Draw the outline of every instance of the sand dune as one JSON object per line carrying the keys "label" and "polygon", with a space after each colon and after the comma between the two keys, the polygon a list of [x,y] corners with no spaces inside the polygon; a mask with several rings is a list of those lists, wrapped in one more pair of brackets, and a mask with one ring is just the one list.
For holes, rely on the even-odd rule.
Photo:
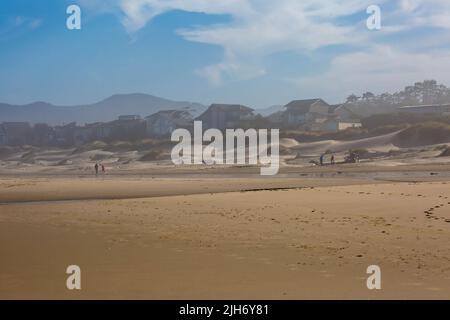
{"label": "sand dune", "polygon": [[392,133],[380,136],[356,140],[350,141],[344,141],[328,140],[316,142],[304,143],[300,143],[291,147],[294,150],[307,154],[314,154],[316,155],[327,151],[334,152],[343,152],[354,149],[366,149],[370,151],[378,151],[387,152],[391,150],[396,150],[400,149],[393,144],[395,138],[398,132]]}
{"label": "sand dune", "polygon": [[[104,164],[107,168],[109,173],[125,172],[145,172],[162,170],[167,171],[171,166],[174,171],[190,170],[188,165],[175,169],[170,159],[171,144],[154,147],[154,142],[131,144],[133,143],[119,142],[108,144],[101,142],[94,142],[88,145],[75,148],[62,149],[29,147],[1,148],[0,153],[0,174],[58,174],[92,174],[94,163],[98,162]],[[324,153],[334,153],[337,162],[342,162],[350,150],[358,149],[367,151],[366,158],[361,159],[364,164],[383,166],[421,164],[445,164],[450,163],[450,157],[446,157],[442,151],[447,144],[432,145],[403,148],[397,146],[399,131],[385,135],[350,141],[327,140],[323,141],[303,143],[295,140],[286,138],[280,139],[279,145],[281,154],[280,158],[281,172],[287,167],[304,167],[311,166],[311,159],[317,161],[319,156]],[[226,170],[236,173],[231,166],[207,166],[207,170]]]}
{"label": "sand dune", "polygon": [[[154,174],[160,172],[178,174],[190,172],[194,173],[199,169],[195,166],[174,167],[171,161],[170,154],[172,144],[167,141],[146,140],[135,142],[119,142],[107,143],[98,141],[74,148],[60,149],[56,148],[20,147],[0,147],[0,174],[30,174],[43,175],[67,174],[88,175],[93,174],[93,164],[102,163],[107,169],[108,174],[134,173],[139,174]],[[361,165],[377,166],[383,168],[390,166],[411,165],[445,165],[450,163],[450,158],[441,151],[450,147],[450,143],[402,148],[398,146],[399,141],[409,146],[411,141],[405,141],[404,130],[379,136],[348,141],[329,140],[305,143],[289,138],[282,138],[279,143],[281,173],[313,166],[317,163],[320,155],[326,153],[334,153],[336,163],[342,163],[350,150],[364,150],[365,154],[361,159]],[[258,170],[258,166],[248,165],[244,171],[241,167],[237,170],[232,166],[201,166],[206,171],[211,172],[234,174],[254,173]],[[324,162],[329,163],[329,155]],[[420,141],[415,135],[414,141]]]}

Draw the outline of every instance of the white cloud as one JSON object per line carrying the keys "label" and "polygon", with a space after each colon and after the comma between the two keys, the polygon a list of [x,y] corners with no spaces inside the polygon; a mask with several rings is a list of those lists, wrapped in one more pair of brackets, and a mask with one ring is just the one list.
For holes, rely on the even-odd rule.
{"label": "white cloud", "polygon": [[264,57],[273,53],[288,50],[310,51],[328,45],[357,43],[363,41],[364,37],[363,32],[358,32],[358,26],[347,26],[339,24],[338,19],[365,10],[374,0],[349,0],[344,2],[336,0],[280,0],[276,1],[268,0],[230,0],[226,1],[196,0],[119,0],[119,5],[124,14],[122,22],[129,32],[133,32],[143,27],[156,16],[168,11],[177,9],[192,12],[199,12],[211,14],[224,14],[230,16],[231,22],[225,24],[178,30],[178,34],[191,41],[217,45],[222,47],[225,53],[223,61],[213,65],[207,66],[197,72],[209,79],[213,84],[219,84],[224,76],[232,78],[244,79],[262,75],[265,71],[261,61]]}
{"label": "white cloud", "polygon": [[[388,17],[382,21],[388,21],[379,32],[367,32],[364,19],[354,24],[343,24],[345,18],[357,13],[365,13],[367,6],[374,4],[372,0],[216,0],[113,0],[122,13],[122,23],[130,33],[142,28],[156,16],[172,10],[212,14],[224,14],[230,16],[230,22],[218,25],[207,26],[178,30],[178,34],[190,41],[218,45],[224,49],[224,59],[214,65],[206,66],[197,72],[207,78],[214,84],[220,84],[223,78],[245,79],[259,76],[265,73],[262,61],[268,55],[282,51],[312,52],[316,49],[335,44],[353,45],[360,53],[335,58],[328,77],[332,74],[345,74],[345,70],[341,70],[339,66],[346,65],[351,72],[359,67],[358,62],[371,61],[368,51],[376,43],[377,48],[371,51],[375,53],[382,51],[400,59],[405,58],[409,61],[423,62],[426,57],[435,57],[431,55],[410,55],[391,52],[387,44],[380,50],[383,36],[419,27],[437,27],[450,30],[450,0],[403,0],[393,3],[387,0],[377,0],[376,3],[382,6],[382,15]],[[405,61],[390,59],[391,68],[399,71],[401,75],[390,74],[401,78],[407,74],[401,71],[405,67]],[[369,67],[362,71],[374,73],[374,79],[385,73]],[[407,67],[417,71],[425,71],[418,65],[414,63]],[[91,3],[105,3],[105,0],[90,0]],[[390,12],[383,11],[383,7],[394,7]],[[417,74],[419,79],[424,77]]]}
{"label": "white cloud", "polygon": [[301,77],[290,80],[305,91],[313,91],[319,89],[330,97],[337,97],[340,101],[352,93],[361,93],[367,91],[379,93],[402,89],[405,85],[426,79],[435,79],[441,82],[450,83],[450,53],[450,49],[423,53],[407,53],[385,46],[377,46],[366,52],[356,52],[336,57],[332,62],[328,71],[321,75],[310,77]]}
{"label": "white cloud", "polygon": [[5,36],[6,37],[15,36],[24,32],[31,29],[32,30],[39,28],[42,25],[43,21],[41,18],[37,18],[24,16],[13,16],[8,18],[2,23],[0,23],[0,37],[1,35],[3,40]]}
{"label": "white cloud", "polygon": [[404,24],[408,24],[413,27],[427,27],[425,26],[437,27],[446,29],[450,29],[450,1],[446,0],[401,0],[400,7],[403,11],[404,15],[402,21]]}
{"label": "white cloud", "polygon": [[31,28],[31,29],[35,29],[42,25],[42,19],[36,18],[27,17],[21,16],[16,16],[14,19],[14,21],[13,26],[16,27],[27,26]]}
{"label": "white cloud", "polygon": [[400,7],[401,5],[401,9],[407,12],[412,12],[418,8],[422,1],[420,0],[401,0]]}
{"label": "white cloud", "polygon": [[42,24],[42,19],[32,19],[29,24],[30,28],[33,29],[39,28]]}

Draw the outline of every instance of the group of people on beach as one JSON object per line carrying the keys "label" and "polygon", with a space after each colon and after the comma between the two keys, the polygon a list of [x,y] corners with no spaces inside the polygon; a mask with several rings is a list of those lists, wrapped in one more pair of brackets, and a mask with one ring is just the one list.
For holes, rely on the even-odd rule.
{"label": "group of people on beach", "polygon": [[[321,166],[325,165],[324,164],[324,160],[325,154],[321,154],[319,160]],[[335,158],[334,154],[332,154],[330,160],[330,164],[333,165],[335,164]]]}
{"label": "group of people on beach", "polygon": [[100,163],[101,164],[95,163],[94,167],[95,173],[97,176],[99,172],[99,169],[100,167],[103,174],[106,172],[104,165]]}

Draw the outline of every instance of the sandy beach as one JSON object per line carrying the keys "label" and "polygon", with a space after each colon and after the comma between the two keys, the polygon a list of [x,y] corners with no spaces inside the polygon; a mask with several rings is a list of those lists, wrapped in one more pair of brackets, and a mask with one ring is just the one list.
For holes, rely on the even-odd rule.
{"label": "sandy beach", "polygon": [[[442,165],[438,175],[424,165],[391,171],[392,181],[374,178],[374,170],[357,170],[336,166],[341,173],[331,175],[319,168],[267,178],[256,175],[190,174],[180,177],[162,173],[156,176],[111,175],[97,178],[90,176],[41,176],[35,175],[3,176],[0,180],[0,299],[95,299],[339,299],[431,299],[450,299],[450,183],[447,165]],[[80,266],[82,274],[82,289],[70,291],[66,287],[66,267],[74,264]],[[368,290],[366,284],[368,265],[379,265],[382,271],[382,290]]]}

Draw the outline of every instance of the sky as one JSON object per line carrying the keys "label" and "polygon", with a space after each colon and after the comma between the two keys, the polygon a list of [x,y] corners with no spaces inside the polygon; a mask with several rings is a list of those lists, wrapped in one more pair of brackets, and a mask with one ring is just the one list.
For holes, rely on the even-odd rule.
{"label": "sky", "polygon": [[[450,86],[450,0],[170,0],[1,0],[0,5],[0,102],[19,104],[44,101],[60,105],[92,103],[118,93],[146,93],[170,99],[204,103],[240,103],[256,108],[285,104],[294,99],[322,98],[331,103],[340,103],[351,94],[394,92],[418,81],[433,79]],[[66,25],[68,5],[77,4],[81,10],[81,30],[69,30]],[[372,15],[366,11],[372,4],[381,8],[381,29],[369,31],[365,21]]]}

